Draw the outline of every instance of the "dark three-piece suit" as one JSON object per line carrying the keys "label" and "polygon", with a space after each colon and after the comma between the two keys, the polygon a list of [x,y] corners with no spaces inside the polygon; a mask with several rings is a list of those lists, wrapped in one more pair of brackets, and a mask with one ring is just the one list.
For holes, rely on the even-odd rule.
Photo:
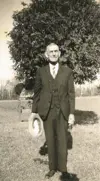
{"label": "dark three-piece suit", "polygon": [[34,91],[32,110],[33,113],[37,113],[39,114],[43,121],[44,129],[48,148],[49,166],[50,170],[58,170],[62,172],[66,172],[67,152],[67,136],[68,122],[68,118],[69,114],[74,114],[75,104],[75,95],[73,78],[72,71],[69,67],[66,67],[59,64],[59,69],[55,79],[54,79],[50,73],[50,70],[49,65],[43,67],[38,69],[35,82]]}

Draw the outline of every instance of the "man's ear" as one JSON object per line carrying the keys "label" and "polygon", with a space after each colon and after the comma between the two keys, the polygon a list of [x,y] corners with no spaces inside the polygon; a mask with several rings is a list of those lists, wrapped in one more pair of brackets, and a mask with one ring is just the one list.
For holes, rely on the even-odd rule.
{"label": "man's ear", "polygon": [[46,50],[44,54],[47,59],[48,59],[48,55]]}
{"label": "man's ear", "polygon": [[59,51],[59,58],[61,55],[61,51]]}

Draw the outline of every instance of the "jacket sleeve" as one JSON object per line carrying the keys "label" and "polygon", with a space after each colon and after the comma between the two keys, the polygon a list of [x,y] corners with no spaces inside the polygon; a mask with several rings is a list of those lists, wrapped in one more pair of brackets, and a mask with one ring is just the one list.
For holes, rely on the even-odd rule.
{"label": "jacket sleeve", "polygon": [[33,98],[32,109],[32,113],[38,113],[37,107],[39,99],[40,99],[40,94],[42,87],[42,81],[40,75],[40,69],[38,69],[36,75],[34,87],[34,93]]}
{"label": "jacket sleeve", "polygon": [[68,92],[69,100],[70,110],[70,114],[74,114],[75,108],[75,89],[74,84],[73,73],[72,70],[69,76],[68,85]]}

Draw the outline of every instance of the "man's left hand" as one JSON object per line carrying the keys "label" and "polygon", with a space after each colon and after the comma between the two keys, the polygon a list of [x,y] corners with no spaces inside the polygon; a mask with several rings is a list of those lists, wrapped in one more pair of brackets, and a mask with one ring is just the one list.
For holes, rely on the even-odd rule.
{"label": "man's left hand", "polygon": [[75,121],[75,117],[74,114],[70,114],[68,120],[69,127],[73,127]]}

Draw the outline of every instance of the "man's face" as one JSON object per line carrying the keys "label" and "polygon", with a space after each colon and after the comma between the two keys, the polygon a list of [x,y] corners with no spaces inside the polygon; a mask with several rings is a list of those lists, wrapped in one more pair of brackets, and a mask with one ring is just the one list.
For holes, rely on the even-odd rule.
{"label": "man's face", "polygon": [[47,47],[47,55],[49,60],[53,63],[54,63],[58,62],[59,56],[60,58],[60,54],[59,47],[56,45],[51,45]]}

